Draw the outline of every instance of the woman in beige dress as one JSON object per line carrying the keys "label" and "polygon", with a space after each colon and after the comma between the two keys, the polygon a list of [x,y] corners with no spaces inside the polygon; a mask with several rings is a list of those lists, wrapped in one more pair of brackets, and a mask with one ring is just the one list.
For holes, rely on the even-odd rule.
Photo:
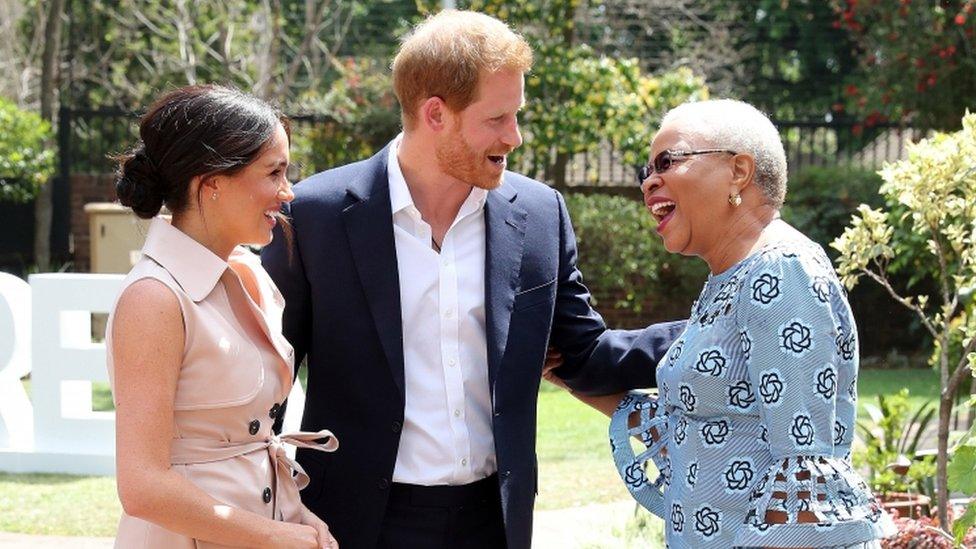
{"label": "woman in beige dress", "polygon": [[[142,218],[152,218],[142,257],[126,278],[107,329],[108,366],[116,408],[118,493],[124,509],[115,546],[127,548],[257,547],[338,547],[324,522],[302,506],[298,492],[308,481],[307,474],[284,453],[283,442],[331,452],[338,444],[328,431],[277,436],[271,431],[293,382],[292,348],[280,333],[283,299],[255,256],[240,244],[269,244],[275,224],[285,222],[278,211],[293,195],[285,174],[289,161],[288,121],[266,103],[238,91],[216,86],[192,86],[171,91],[156,102],[141,121],[139,146],[121,158],[117,190],[119,200]],[[157,216],[164,203],[173,214],[171,223]]]}

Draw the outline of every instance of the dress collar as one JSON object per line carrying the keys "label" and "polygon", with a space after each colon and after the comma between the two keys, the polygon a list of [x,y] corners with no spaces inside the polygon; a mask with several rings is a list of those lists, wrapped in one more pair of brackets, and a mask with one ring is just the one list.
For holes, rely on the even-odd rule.
{"label": "dress collar", "polygon": [[166,269],[193,301],[200,302],[209,295],[222,275],[228,269],[228,263],[217,256],[207,248],[172,225],[161,217],[156,217],[151,222],[142,253]]}

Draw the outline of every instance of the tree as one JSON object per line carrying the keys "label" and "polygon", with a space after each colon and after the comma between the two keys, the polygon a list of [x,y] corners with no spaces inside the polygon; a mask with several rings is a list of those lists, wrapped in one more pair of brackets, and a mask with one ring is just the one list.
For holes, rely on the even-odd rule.
{"label": "tree", "polygon": [[713,95],[740,98],[781,119],[823,118],[838,99],[844,78],[856,64],[847,30],[832,28],[834,13],[829,3],[818,0],[716,0],[709,2],[698,0],[621,0],[601,5],[600,11],[592,15],[593,25],[586,27],[587,41],[602,53],[617,57],[638,57],[643,70],[656,73],[690,65],[707,80]]}
{"label": "tree", "polygon": [[[948,502],[947,467],[949,428],[957,389],[976,364],[976,312],[972,298],[976,283],[976,202],[976,170],[971,159],[976,158],[976,114],[967,114],[962,120],[962,130],[952,134],[941,133],[910,147],[907,159],[886,166],[881,172],[884,182],[880,191],[886,202],[884,209],[862,205],[843,234],[832,244],[840,253],[838,270],[846,286],[852,289],[863,275],[878,283],[898,302],[914,312],[935,342],[932,360],[939,372],[940,390],[938,418],[937,489],[940,525],[948,529]],[[910,295],[908,289],[893,287],[891,273],[899,265],[929,276],[936,281],[938,290],[933,294]]]}
{"label": "tree", "polygon": [[[40,102],[41,118],[49,124],[54,125],[57,102],[57,84],[61,62],[61,34],[64,0],[50,0],[44,27],[44,43],[41,69]],[[35,201],[34,261],[40,271],[46,271],[50,264],[50,243],[53,208],[53,185],[49,183],[41,187]],[[53,139],[49,137],[46,144],[50,151],[54,148]]]}
{"label": "tree", "polygon": [[834,26],[848,31],[855,41],[860,68],[849,76],[843,103],[836,106],[864,119],[867,126],[888,120],[908,120],[918,125],[943,129],[957,128],[964,109],[973,107],[976,94],[976,15],[974,11],[976,0],[957,0],[923,1],[899,0],[897,6],[876,0],[833,0],[837,17]]}

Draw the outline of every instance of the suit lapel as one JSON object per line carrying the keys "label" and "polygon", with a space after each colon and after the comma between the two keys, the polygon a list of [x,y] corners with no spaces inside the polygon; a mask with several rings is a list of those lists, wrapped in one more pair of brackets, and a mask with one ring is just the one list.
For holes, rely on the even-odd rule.
{"label": "suit lapel", "polygon": [[366,162],[368,167],[360,178],[350,182],[347,191],[353,202],[342,213],[354,262],[392,375],[402,399],[404,395],[404,369],[402,325],[399,279],[387,170],[387,147]]}
{"label": "suit lapel", "polygon": [[485,207],[486,247],[486,287],[487,351],[489,378],[493,396],[495,383],[506,347],[514,299],[522,257],[527,213],[515,203],[517,193],[507,184],[489,192]]}

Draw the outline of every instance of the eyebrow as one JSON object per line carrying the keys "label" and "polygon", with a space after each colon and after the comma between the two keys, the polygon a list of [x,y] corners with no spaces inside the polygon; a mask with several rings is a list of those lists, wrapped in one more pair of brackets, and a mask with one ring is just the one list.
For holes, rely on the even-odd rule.
{"label": "eyebrow", "polygon": [[267,164],[266,164],[268,168],[275,167],[287,166],[289,163],[287,160],[283,159],[275,159],[277,160],[273,160]]}

